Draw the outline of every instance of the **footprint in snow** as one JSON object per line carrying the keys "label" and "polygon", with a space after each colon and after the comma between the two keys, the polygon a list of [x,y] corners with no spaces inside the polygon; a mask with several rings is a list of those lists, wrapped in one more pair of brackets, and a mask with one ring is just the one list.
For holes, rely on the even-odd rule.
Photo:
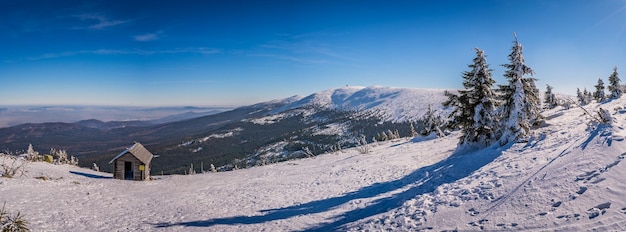
{"label": "footprint in snow", "polygon": [[506,228],[510,226],[511,227],[515,227],[519,224],[515,223],[512,223],[510,224],[498,223],[500,224],[496,224],[496,226],[501,227],[502,227]]}
{"label": "footprint in snow", "polygon": [[467,214],[468,213],[472,216],[474,216],[480,213],[474,208],[469,208],[471,209],[467,210]]}
{"label": "footprint in snow", "polygon": [[589,209],[587,212],[589,216],[589,219],[593,219],[601,215],[603,215],[607,212],[605,211],[610,208],[611,204],[611,202],[607,202],[598,205],[593,208]]}

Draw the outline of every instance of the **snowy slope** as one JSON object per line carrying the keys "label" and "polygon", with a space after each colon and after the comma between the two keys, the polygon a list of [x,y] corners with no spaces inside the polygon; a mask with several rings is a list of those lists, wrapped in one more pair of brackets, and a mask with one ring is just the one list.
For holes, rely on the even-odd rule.
{"label": "snowy slope", "polygon": [[[626,153],[624,123],[626,119],[626,111],[622,110],[626,103],[623,98],[606,104],[584,107],[593,114],[600,108],[611,109],[615,122],[613,126],[597,125],[579,108],[568,110],[557,109],[544,113],[548,118],[547,124],[535,130],[535,137],[527,143],[515,144],[505,149],[493,148],[461,154],[455,163],[465,165],[444,167],[441,172],[431,173],[432,179],[422,178],[417,181],[433,182],[437,186],[434,192],[420,195],[406,201],[398,208],[363,223],[351,226],[353,230],[378,230],[382,229],[403,230],[415,229],[452,230],[544,230],[577,231],[583,230],[616,231],[626,231],[626,164],[622,163]],[[465,161],[495,160],[468,176],[448,184],[449,180],[468,167]]]}
{"label": "snowy slope", "polygon": [[[428,109],[429,105],[432,105],[433,109],[441,109],[441,103],[447,99],[444,94],[444,90],[436,89],[419,89],[399,88],[376,86],[365,87],[351,86],[346,87],[326,90],[312,94],[279,109],[274,113],[279,113],[294,109],[313,107],[314,108],[338,110],[351,111],[361,111],[370,112],[389,121],[404,121],[420,119]],[[447,110],[442,110],[442,112],[450,112]]]}
{"label": "snowy slope", "polygon": [[[25,176],[9,179],[0,177],[0,202],[6,202],[7,209],[24,213],[33,231],[237,231],[350,230],[380,231],[452,230],[469,231],[484,230],[579,231],[583,230],[626,231],[626,162],[622,162],[626,153],[625,131],[626,111],[618,108],[626,106],[626,98],[601,105],[594,104],[585,107],[590,113],[601,107],[612,112],[616,122],[611,126],[594,124],[578,107],[567,110],[559,108],[545,112],[546,124],[534,130],[535,135],[529,142],[476,150],[457,150],[458,132],[443,138],[422,137],[370,144],[370,152],[366,154],[351,149],[315,157],[230,172],[201,174],[190,176],[156,176],[157,180],[145,182],[133,182],[110,179],[110,175],[70,166],[58,166],[45,163],[30,163]],[[34,179],[39,176],[48,176],[50,180]]]}

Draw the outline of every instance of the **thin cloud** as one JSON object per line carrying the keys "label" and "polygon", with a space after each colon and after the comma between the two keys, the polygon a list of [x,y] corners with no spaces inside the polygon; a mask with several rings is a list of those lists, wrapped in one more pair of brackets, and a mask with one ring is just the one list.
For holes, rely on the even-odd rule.
{"label": "thin cloud", "polygon": [[117,20],[111,19],[100,14],[82,14],[73,16],[83,21],[95,21],[95,23],[87,26],[81,27],[76,27],[73,29],[83,29],[102,30],[106,28],[121,25],[130,22],[130,20]]}
{"label": "thin cloud", "polygon": [[159,37],[156,34],[150,33],[149,34],[139,35],[134,36],[134,38],[135,40],[140,42],[151,41],[158,40]]}
{"label": "thin cloud", "polygon": [[280,60],[293,62],[303,64],[326,64],[331,63],[326,60],[322,59],[310,59],[287,55],[274,54],[266,53],[253,53],[251,54],[247,54],[248,56],[257,57],[265,57],[278,59]]}
{"label": "thin cloud", "polygon": [[150,33],[138,35],[133,36],[134,40],[140,42],[154,41],[160,39],[159,35],[162,33],[160,31],[156,33]]}
{"label": "thin cloud", "polygon": [[148,84],[156,85],[171,84],[208,84],[217,83],[217,81],[211,80],[183,80],[181,81],[162,81],[152,82],[148,82]]}
{"label": "thin cloud", "polygon": [[202,54],[206,55],[219,53],[222,52],[218,49],[200,47],[193,48],[178,48],[170,50],[152,50],[130,49],[107,49],[89,50],[71,51],[56,53],[49,53],[43,54],[39,56],[31,57],[27,58],[27,60],[35,60],[52,59],[72,56],[89,54],[94,55],[147,55],[170,54],[180,54],[189,53]]}
{"label": "thin cloud", "polygon": [[289,60],[294,62],[314,64],[329,63],[343,63],[346,61],[353,61],[357,60],[343,53],[322,43],[317,42],[313,40],[296,41],[274,40],[267,43],[259,45],[258,47],[266,51],[259,54],[251,54],[254,56],[259,56],[272,57],[284,60]]}

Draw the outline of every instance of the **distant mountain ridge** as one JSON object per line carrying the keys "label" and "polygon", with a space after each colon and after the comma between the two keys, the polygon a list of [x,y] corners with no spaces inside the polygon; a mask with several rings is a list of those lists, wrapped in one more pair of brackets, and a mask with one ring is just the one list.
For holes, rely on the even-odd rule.
{"label": "distant mountain ridge", "polygon": [[226,170],[238,167],[248,167],[315,155],[356,145],[363,136],[370,142],[381,133],[395,132],[403,136],[409,136],[411,122],[418,130],[421,126],[419,120],[430,106],[440,114],[447,114],[448,110],[440,105],[445,98],[443,90],[395,88],[378,86],[362,87],[348,87],[324,90],[305,97],[296,96],[259,103],[215,114],[197,117],[193,114],[183,114],[170,119],[175,121],[160,123],[149,121],[113,121],[85,120],[74,123],[58,123],[28,124],[0,129],[0,149],[11,151],[24,150],[31,142],[39,152],[51,149],[66,149],[81,160],[78,164],[89,166],[95,162],[104,170],[108,169],[107,161],[120,150],[136,141],[142,142],[149,150],[160,155],[154,162],[154,171],[168,173],[183,173],[191,162],[197,168],[201,164],[213,164]]}
{"label": "distant mountain ridge", "polygon": [[449,112],[449,110],[441,108],[441,103],[446,100],[443,89],[422,89],[400,88],[377,86],[364,87],[358,86],[347,86],[340,88],[332,89],[321,91],[300,99],[278,109],[275,113],[279,113],[300,108],[314,108],[330,110],[355,111],[367,111],[374,112],[385,120],[397,122],[406,121],[417,120],[421,118],[430,105],[435,109],[439,109],[443,112]]}
{"label": "distant mountain ridge", "polygon": [[118,106],[11,106],[0,109],[0,128],[14,126],[27,123],[44,123],[55,122],[72,123],[80,121],[94,119],[105,122],[118,121],[116,122],[142,121],[154,124],[164,123],[188,119],[221,112],[234,109],[234,107],[219,106],[211,107],[140,107]]}

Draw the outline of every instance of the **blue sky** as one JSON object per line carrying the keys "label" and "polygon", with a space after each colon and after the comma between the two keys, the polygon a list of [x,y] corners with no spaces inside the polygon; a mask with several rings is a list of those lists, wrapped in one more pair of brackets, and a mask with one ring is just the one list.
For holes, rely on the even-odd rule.
{"label": "blue sky", "polygon": [[607,79],[616,64],[621,72],[626,66],[626,0],[537,0],[519,1],[505,0],[455,1],[443,0],[421,1],[252,1],[163,1],[34,1],[6,0],[0,3],[0,105],[122,105],[145,106],[174,105],[243,105],[295,95],[307,95],[321,90],[349,85],[452,89],[461,87],[461,75],[475,55],[473,47],[484,49],[497,84],[504,84],[502,64],[506,63],[515,31],[523,45],[527,64],[535,70],[539,87],[544,91],[546,83],[555,86],[555,91],[573,95],[577,87],[592,89],[598,78]]}

